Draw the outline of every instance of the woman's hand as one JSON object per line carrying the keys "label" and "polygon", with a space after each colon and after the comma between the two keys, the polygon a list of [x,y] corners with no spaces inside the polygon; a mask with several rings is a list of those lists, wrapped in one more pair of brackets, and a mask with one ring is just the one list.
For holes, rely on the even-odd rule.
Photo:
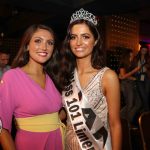
{"label": "woman's hand", "polygon": [[4,150],[16,150],[14,142],[11,136],[11,135],[8,130],[4,129],[2,129],[2,131],[0,135],[0,143],[3,149]]}
{"label": "woman's hand", "polygon": [[59,112],[59,117],[62,122],[64,122],[66,120],[67,116],[66,112],[64,108],[63,106]]}

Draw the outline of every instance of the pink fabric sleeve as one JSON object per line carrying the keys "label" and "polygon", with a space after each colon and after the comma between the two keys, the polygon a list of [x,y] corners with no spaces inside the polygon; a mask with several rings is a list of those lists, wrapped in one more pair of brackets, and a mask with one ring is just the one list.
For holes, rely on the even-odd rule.
{"label": "pink fabric sleeve", "polygon": [[13,112],[14,102],[13,104],[12,97],[13,97],[12,94],[12,87],[11,89],[12,85],[10,83],[11,76],[10,78],[9,75],[6,75],[5,77],[5,74],[0,82],[0,118],[2,122],[3,128],[8,129],[10,131],[11,131],[11,127]]}

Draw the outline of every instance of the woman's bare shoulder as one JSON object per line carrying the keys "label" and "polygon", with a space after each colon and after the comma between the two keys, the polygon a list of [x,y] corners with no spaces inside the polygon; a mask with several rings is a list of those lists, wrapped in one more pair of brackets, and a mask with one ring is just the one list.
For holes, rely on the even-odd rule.
{"label": "woman's bare shoulder", "polygon": [[104,74],[104,78],[109,79],[118,78],[118,77],[117,73],[113,70],[109,68],[109,69],[106,70]]}

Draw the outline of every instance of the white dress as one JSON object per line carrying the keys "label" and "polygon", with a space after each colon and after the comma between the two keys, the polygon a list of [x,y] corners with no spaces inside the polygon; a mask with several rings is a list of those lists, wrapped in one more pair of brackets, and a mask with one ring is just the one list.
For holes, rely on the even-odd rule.
{"label": "white dress", "polygon": [[[105,145],[103,150],[111,150],[111,142],[109,126],[108,121],[108,111],[106,98],[103,93],[102,86],[102,79],[103,75],[107,69],[110,69],[106,67],[104,67],[90,80],[88,84],[82,91],[86,97],[89,103],[92,107],[96,113],[101,119],[103,123],[105,128],[106,128],[108,134]],[[78,141],[75,134],[69,118],[68,116],[67,123],[66,140],[66,150],[81,150],[80,145],[79,147]],[[80,86],[79,80],[78,77],[76,70],[75,71],[75,81],[78,86]],[[82,100],[79,102],[82,103]]]}

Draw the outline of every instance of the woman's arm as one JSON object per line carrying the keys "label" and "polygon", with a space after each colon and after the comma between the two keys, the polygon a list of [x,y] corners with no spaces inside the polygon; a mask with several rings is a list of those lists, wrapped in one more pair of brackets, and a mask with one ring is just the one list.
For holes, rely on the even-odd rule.
{"label": "woman's arm", "polygon": [[59,117],[61,121],[65,121],[67,119],[67,115],[66,111],[64,107],[62,107],[59,112]]}
{"label": "woman's arm", "polygon": [[2,128],[2,132],[0,134],[0,143],[3,149],[4,150],[16,150],[15,147],[15,145],[11,135],[8,131],[9,130],[3,129]]}
{"label": "woman's arm", "polygon": [[125,68],[120,68],[119,78],[121,79],[125,79],[128,78],[132,79],[132,75],[139,71],[141,67],[140,68],[139,66],[135,68],[131,71],[130,72],[126,72]]}
{"label": "woman's arm", "polygon": [[[3,76],[3,77],[0,83],[0,113],[1,125],[2,129],[0,133],[0,143],[3,150],[15,150],[15,145],[11,135],[11,130],[13,115],[14,108],[16,107],[16,104],[14,103],[12,93],[14,93],[13,88],[12,88],[14,84],[14,79],[12,75],[12,74],[11,70],[10,72],[6,72]],[[7,110],[7,114],[6,112]]]}
{"label": "woman's arm", "polygon": [[112,141],[112,150],[121,150],[122,140],[122,131],[121,127],[120,112],[120,86],[117,74],[113,71],[112,70],[108,70],[104,75],[102,84],[103,86],[104,92],[106,96],[108,107],[108,115],[110,128],[110,132]]}

